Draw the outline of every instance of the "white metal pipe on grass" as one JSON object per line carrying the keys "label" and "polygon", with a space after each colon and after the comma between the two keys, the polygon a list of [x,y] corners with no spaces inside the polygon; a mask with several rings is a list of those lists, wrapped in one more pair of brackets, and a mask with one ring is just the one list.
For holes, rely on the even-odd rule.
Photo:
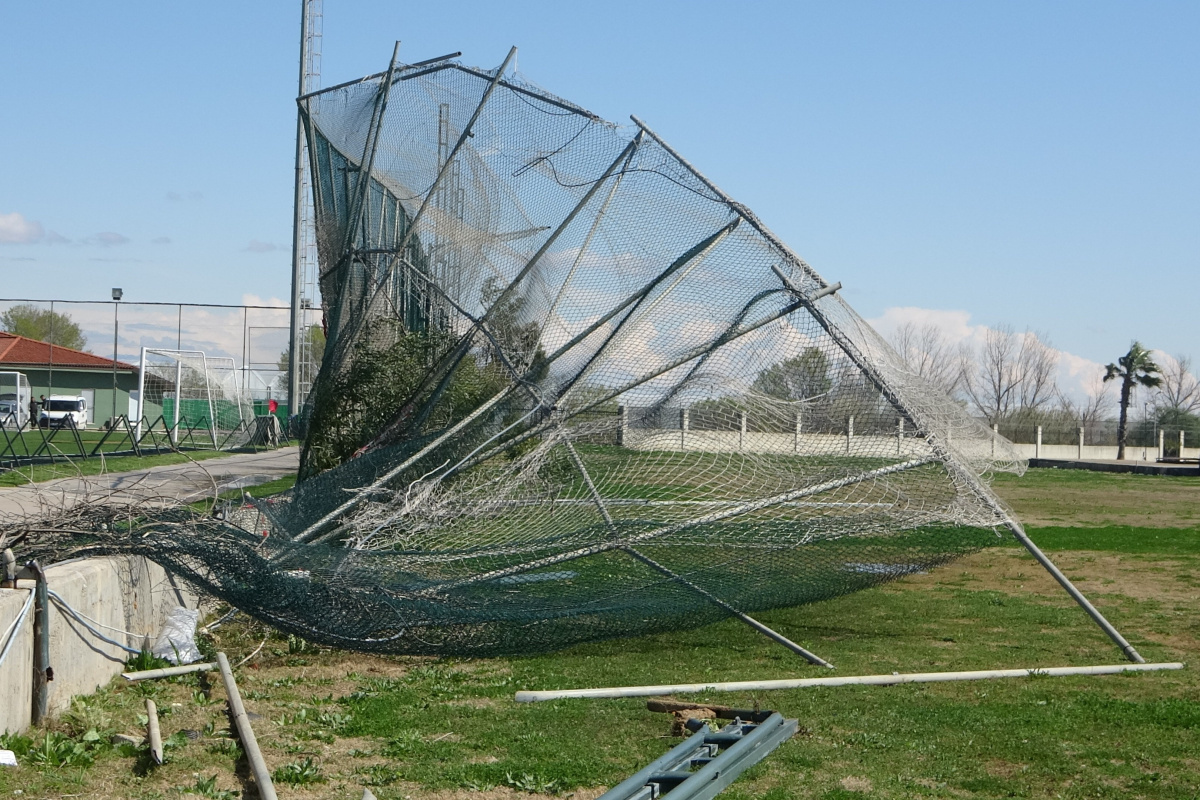
{"label": "white metal pipe on grass", "polygon": [[129,681],[134,681],[172,677],[194,672],[215,670],[219,667],[216,662],[207,662],[173,667],[122,673],[122,677]]}
{"label": "white metal pipe on grass", "polygon": [[758,691],[855,685],[885,685],[961,681],[1042,676],[1096,675],[1182,669],[1184,665],[1178,662],[1162,663],[1067,667],[920,673],[897,673],[882,675],[829,677],[814,678],[665,685],[541,691],[519,691],[514,698],[518,702],[533,702],[562,699],[596,699],[667,695],[677,693],[696,693],[722,691]]}
{"label": "white metal pipe on grass", "polygon": [[150,755],[154,762],[160,766],[163,762],[163,747],[156,704],[154,700],[147,698],[145,702],[147,717],[147,737]]}
{"label": "white metal pipe on grass", "polygon": [[217,658],[228,700],[230,713],[234,723],[244,752],[251,767],[261,800],[277,800],[270,773],[261,752],[249,721],[225,653],[219,652]]}

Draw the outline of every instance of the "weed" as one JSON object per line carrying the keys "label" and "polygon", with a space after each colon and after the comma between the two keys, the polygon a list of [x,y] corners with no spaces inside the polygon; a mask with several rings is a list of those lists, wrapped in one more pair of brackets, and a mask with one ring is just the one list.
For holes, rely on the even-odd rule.
{"label": "weed", "polygon": [[126,662],[127,671],[141,671],[164,668],[175,666],[165,659],[153,655],[149,650],[141,650],[138,654],[130,657]]}
{"label": "weed", "polygon": [[78,741],[64,734],[48,731],[42,741],[29,749],[27,755],[31,763],[44,767],[89,767],[94,763],[96,751],[103,747],[103,739],[97,731],[93,729],[86,732]]}
{"label": "weed", "polygon": [[496,784],[484,781],[468,780],[461,784],[461,786],[469,791],[477,793],[488,792],[493,790],[496,788]]}
{"label": "weed", "polygon": [[392,784],[402,779],[403,775],[401,771],[396,768],[386,765],[378,764],[356,770],[357,773],[364,776],[364,783],[369,786],[384,786]]}
{"label": "weed", "polygon": [[240,746],[236,740],[231,738],[219,738],[208,745],[208,752],[215,755],[230,757],[236,757],[240,756]]}
{"label": "weed", "polygon": [[322,783],[326,781],[320,767],[310,756],[303,760],[286,764],[273,771],[272,778],[276,782],[294,785],[305,785],[317,783]]}
{"label": "weed", "polygon": [[523,773],[517,777],[510,772],[505,772],[505,785],[518,791],[536,794],[557,794],[559,790],[557,781],[543,779],[539,776],[529,773]]}
{"label": "weed", "polygon": [[288,654],[295,655],[307,652],[309,649],[309,643],[305,640],[290,633],[287,638],[288,648]]}
{"label": "weed", "polygon": [[182,794],[192,794],[213,800],[237,800],[239,792],[217,788],[217,774],[207,778],[197,778],[196,782],[190,787],[180,787],[176,790]]}
{"label": "weed", "polygon": [[422,742],[423,738],[420,732],[416,730],[409,729],[401,732],[389,740],[384,749],[384,753],[389,756],[396,756],[409,752]]}
{"label": "weed", "polygon": [[5,732],[0,734],[0,749],[5,749],[13,751],[18,758],[22,758],[27,755],[34,745],[33,740],[29,737],[16,733]]}

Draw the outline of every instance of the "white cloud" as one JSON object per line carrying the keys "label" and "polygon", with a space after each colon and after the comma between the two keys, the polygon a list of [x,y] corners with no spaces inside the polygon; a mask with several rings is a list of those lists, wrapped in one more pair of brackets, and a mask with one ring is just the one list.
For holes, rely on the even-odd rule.
{"label": "white cloud", "polygon": [[[989,329],[986,325],[971,325],[969,312],[960,310],[929,309],[917,307],[892,307],[885,310],[881,316],[866,321],[889,342],[899,327],[910,322],[920,327],[932,325],[939,329],[952,348],[962,344],[977,349],[983,342]],[[1059,390],[1075,402],[1081,402],[1099,389],[1098,382],[1104,372],[1104,364],[1050,346],[1058,356],[1058,370],[1056,378]]]}
{"label": "white cloud", "polygon": [[7,244],[25,244],[37,242],[43,238],[45,233],[41,223],[27,219],[21,214],[17,212],[6,214],[0,214],[0,243]]}
{"label": "white cloud", "polygon": [[266,306],[276,308],[289,308],[291,304],[287,301],[276,297],[271,297],[266,299],[254,294],[242,294],[242,304],[246,306]]}

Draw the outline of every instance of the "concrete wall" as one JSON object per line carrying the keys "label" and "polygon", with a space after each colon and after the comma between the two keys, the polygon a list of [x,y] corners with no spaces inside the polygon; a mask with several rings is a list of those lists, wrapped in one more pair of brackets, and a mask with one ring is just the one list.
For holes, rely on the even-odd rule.
{"label": "concrete wall", "polygon": [[[625,428],[620,436],[623,445],[633,450],[773,453],[784,454],[869,456],[890,455],[909,457],[922,457],[930,453],[923,439],[909,436],[873,435],[765,433],[748,431],[710,431],[679,428],[665,430]],[[1116,460],[1117,446],[1087,445],[1053,445],[1016,442],[1013,446],[1020,457],[1059,460]],[[1155,461],[1159,454],[1158,449],[1126,446],[1126,461]],[[1184,447],[1184,458],[1200,458],[1200,447]]]}
{"label": "concrete wall", "polygon": [[[1084,445],[1081,449],[1077,444],[1065,445],[1040,445],[1040,451],[1038,445],[1030,443],[1018,443],[1013,445],[1023,458],[1040,458],[1058,460],[1116,460],[1118,450],[1117,446]],[[1126,461],[1155,461],[1158,457],[1157,447],[1126,446]],[[1200,458],[1200,447],[1184,447],[1183,458]]]}
{"label": "concrete wall", "polygon": [[638,450],[715,452],[738,452],[819,455],[879,456],[885,454],[912,457],[929,455],[929,448],[921,438],[873,435],[816,434],[766,433],[761,432],[631,429],[624,430],[622,438],[625,447]]}
{"label": "concrete wall", "polygon": [[[152,644],[168,612],[178,604],[195,608],[197,597],[188,585],[172,580],[160,567],[144,558],[128,556],[65,562],[46,569],[48,586],[74,610],[96,621],[90,624],[106,636],[134,648],[141,648],[148,636]],[[50,606],[50,662],[55,678],[50,684],[49,705],[51,715],[69,709],[72,697],[93,692],[122,671],[129,653],[98,639],[77,622],[64,614],[52,600]],[[31,723],[33,630],[32,611],[0,671],[0,730],[21,731]],[[22,580],[16,590],[0,590],[0,633],[16,617],[35,582]]]}

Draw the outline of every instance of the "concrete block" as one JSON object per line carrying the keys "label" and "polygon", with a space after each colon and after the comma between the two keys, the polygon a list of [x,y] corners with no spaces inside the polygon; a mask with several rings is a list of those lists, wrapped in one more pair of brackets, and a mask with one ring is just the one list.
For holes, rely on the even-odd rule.
{"label": "concrete block", "polygon": [[[0,732],[19,732],[28,727],[31,721],[32,700],[33,648],[32,608],[0,669]],[[17,617],[30,593],[26,588],[0,589],[0,633],[4,632]]]}
{"label": "concrete block", "polygon": [[[108,638],[137,650],[157,636],[167,612],[177,604],[195,608],[198,596],[189,586],[173,581],[161,567],[142,557],[125,556],[70,561],[52,565],[45,570],[48,585],[67,605],[86,618],[89,625]],[[67,614],[52,600],[50,607],[50,664],[55,677],[49,684],[49,711],[53,715],[68,709],[74,696],[93,693],[122,671],[129,654],[118,646],[98,639],[87,627]],[[0,666],[0,729],[22,731],[30,722],[32,682],[32,618],[4,664]],[[19,581],[17,590],[0,590],[0,632],[16,616],[34,581]]]}

